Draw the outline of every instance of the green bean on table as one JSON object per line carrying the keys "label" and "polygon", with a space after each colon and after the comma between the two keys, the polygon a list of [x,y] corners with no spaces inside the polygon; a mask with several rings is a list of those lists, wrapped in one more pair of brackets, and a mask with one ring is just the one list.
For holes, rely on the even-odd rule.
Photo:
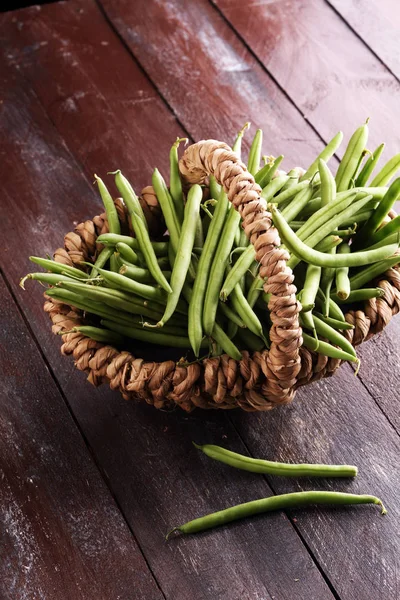
{"label": "green bean on table", "polygon": [[355,187],[358,187],[366,185],[368,180],[377,164],[386,144],[382,143],[369,157],[365,163],[364,166],[358,175],[355,181]]}

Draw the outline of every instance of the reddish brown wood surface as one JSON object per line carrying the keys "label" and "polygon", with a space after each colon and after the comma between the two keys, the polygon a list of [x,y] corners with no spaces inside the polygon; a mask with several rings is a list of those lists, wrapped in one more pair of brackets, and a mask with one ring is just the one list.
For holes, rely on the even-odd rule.
{"label": "reddish brown wood surface", "polygon": [[400,58],[398,50],[398,39],[400,24],[400,18],[399,3],[395,0],[385,0],[383,3],[378,0],[328,0],[329,3],[353,30],[363,41],[365,45],[373,51],[379,58],[392,72],[398,79],[400,76]]}
{"label": "reddish brown wood surface", "polygon": [[[103,4],[110,18],[147,73],[143,73],[94,3],[72,1],[1,16],[1,126],[3,227],[8,233],[0,255],[1,266],[110,488],[115,497],[165,597],[175,600],[279,598],[323,599],[396,598],[398,594],[399,519],[397,498],[400,490],[398,471],[399,439],[391,424],[399,421],[395,387],[399,338],[385,334],[365,346],[360,380],[346,367],[334,378],[302,390],[293,406],[263,415],[212,413],[160,413],[149,407],[127,403],[104,387],[95,391],[74,368],[71,360],[61,357],[42,305],[40,289],[31,285],[25,293],[17,288],[18,277],[30,268],[26,258],[31,253],[43,255],[57,247],[71,224],[96,213],[98,202],[90,184],[93,171],[103,172],[121,165],[139,188],[149,181],[153,165],[166,166],[168,145],[185,130],[196,139],[209,136],[230,139],[247,118],[266,131],[265,152],[286,152],[286,165],[308,162],[322,145],[317,135],[213,7],[207,3],[116,2]],[[168,527],[206,512],[257,497],[300,487],[377,493],[382,496],[390,511],[383,519],[372,506],[336,511],[328,509],[291,512],[290,519],[280,514],[241,523],[196,537],[163,542]],[[239,451],[289,461],[354,462],[360,466],[360,478],[354,482],[265,481],[262,477],[233,471],[198,454],[190,440],[223,444]],[[345,119],[349,95],[338,96],[338,128]],[[377,375],[384,379],[383,394],[377,390]],[[390,142],[398,132],[382,131]],[[313,21],[313,38],[318,38],[317,23]],[[328,135],[321,124],[321,137]]]}
{"label": "reddish brown wood surface", "polygon": [[0,597],[4,600],[66,598],[84,600],[89,599],[129,598],[133,587],[137,592],[137,596],[157,600],[163,598],[130,531],[97,469],[77,427],[30,334],[1,276],[0,279],[2,307],[0,317],[0,363],[2,375],[0,381],[0,539]]}

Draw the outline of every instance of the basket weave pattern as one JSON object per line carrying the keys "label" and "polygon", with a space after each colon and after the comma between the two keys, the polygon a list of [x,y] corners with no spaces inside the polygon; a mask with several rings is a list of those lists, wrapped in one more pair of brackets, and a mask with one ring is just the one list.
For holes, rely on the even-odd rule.
{"label": "basket weave pattern", "polygon": [[[269,410],[277,405],[290,402],[299,386],[332,375],[340,364],[340,360],[327,358],[302,347],[302,334],[298,319],[300,306],[296,299],[293,273],[286,265],[289,255],[280,245],[279,235],[273,224],[265,202],[260,196],[261,190],[238,157],[226,144],[212,140],[195,143],[186,150],[180,162],[181,173],[187,183],[203,183],[208,175],[213,174],[226,191],[229,199],[242,216],[242,225],[256,252],[256,259],[260,264],[260,275],[265,279],[264,290],[271,295],[269,307],[272,324],[270,332],[271,348],[260,352],[243,352],[243,359],[238,362],[226,355],[187,365],[169,361],[158,363],[135,358],[132,354],[92,340],[79,333],[70,333],[63,336],[62,354],[73,355],[77,369],[88,372],[88,380],[96,386],[108,381],[112,389],[119,390],[125,399],[143,400],[157,408],[170,409],[177,405],[187,411],[197,408],[241,408],[247,411]],[[344,333],[354,346],[380,332],[400,309],[400,273],[392,267],[376,284],[385,290],[383,297],[363,302],[363,309],[348,311],[345,319],[355,326]],[[65,236],[65,247],[57,250],[54,255],[55,261],[82,268],[81,261],[93,262],[101,248],[96,242],[97,236],[108,231],[107,217],[103,214],[79,225]],[[84,324],[83,312],[48,297],[44,307],[52,319],[54,334]],[[148,186],[142,192],[141,202],[152,236],[161,235],[162,215],[152,187]],[[116,204],[122,227],[132,232],[123,202],[118,199]]]}

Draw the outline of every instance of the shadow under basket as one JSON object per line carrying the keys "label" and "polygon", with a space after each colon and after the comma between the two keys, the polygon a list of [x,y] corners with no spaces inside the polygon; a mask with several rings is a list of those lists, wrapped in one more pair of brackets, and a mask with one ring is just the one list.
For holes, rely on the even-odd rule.
{"label": "shadow under basket", "polygon": [[[95,341],[79,333],[64,334],[61,353],[73,356],[77,369],[88,372],[88,380],[96,386],[107,382],[113,390],[119,390],[124,398],[144,401],[160,409],[169,410],[177,406],[189,412],[197,407],[208,409],[223,409],[240,408],[247,411],[265,411],[292,400],[298,387],[333,374],[342,362],[308,350],[302,346],[302,332],[298,319],[300,306],[296,299],[293,273],[286,263],[289,257],[287,251],[280,247],[279,235],[272,222],[264,200],[260,196],[261,190],[238,157],[226,144],[213,140],[198,142],[187,148],[180,162],[180,171],[185,184],[204,183],[211,173],[225,189],[229,199],[242,216],[242,225],[256,252],[256,259],[260,264],[260,274],[265,280],[264,290],[272,295],[269,304],[272,326],[270,331],[271,347],[260,352],[243,352],[243,360],[237,361],[226,355],[206,359],[190,364],[177,361],[177,355],[183,355],[181,350],[153,347],[152,353],[141,342],[121,350]],[[346,321],[354,325],[353,329],[343,332],[354,347],[380,332],[400,309],[400,272],[392,268],[373,283],[385,291],[382,297],[366,301],[351,307],[345,314]],[[94,262],[102,247],[95,242],[99,235],[109,231],[105,213],[79,225],[64,237],[65,246],[54,253],[55,261],[83,269],[82,261]],[[86,315],[78,309],[47,297],[44,308],[51,316],[54,334],[87,323]],[[151,236],[158,240],[162,229],[162,214],[152,187],[143,189],[140,200],[148,223]],[[116,204],[123,232],[132,234],[127,212],[121,200],[117,198]],[[157,357],[161,361],[145,360],[145,356]]]}

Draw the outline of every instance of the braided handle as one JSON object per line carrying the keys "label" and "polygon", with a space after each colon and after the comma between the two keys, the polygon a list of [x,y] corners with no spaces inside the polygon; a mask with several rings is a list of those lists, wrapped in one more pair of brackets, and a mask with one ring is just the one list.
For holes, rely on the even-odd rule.
{"label": "braided handle", "polygon": [[271,346],[263,366],[268,381],[262,390],[269,399],[281,402],[285,399],[289,401],[294,393],[294,388],[301,365],[299,349],[302,344],[302,331],[297,317],[301,307],[296,298],[296,290],[293,273],[286,263],[289,258],[288,252],[280,247],[279,233],[272,223],[272,218],[265,201],[261,196],[261,189],[240,159],[226,144],[215,140],[204,140],[187,147],[179,163],[181,174],[188,184],[203,183],[207,175],[213,175],[226,192],[229,200],[242,217],[243,221],[242,226],[248,238],[254,246],[257,260],[260,264],[260,275],[265,280],[264,291],[272,295],[268,306],[271,314],[272,326],[270,332]]}

